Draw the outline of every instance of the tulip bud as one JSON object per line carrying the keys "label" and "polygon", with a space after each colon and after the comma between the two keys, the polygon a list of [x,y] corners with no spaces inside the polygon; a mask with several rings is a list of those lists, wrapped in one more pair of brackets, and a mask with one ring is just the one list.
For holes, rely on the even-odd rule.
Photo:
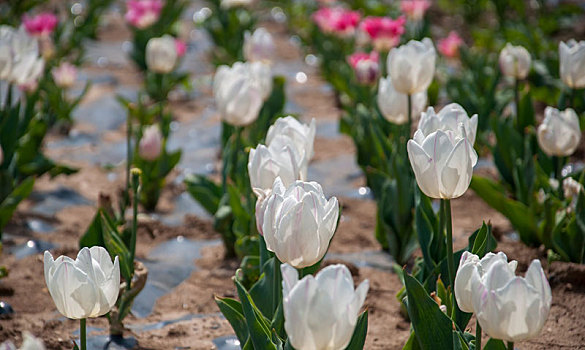
{"label": "tulip bud", "polygon": [[50,35],[54,30],[58,23],[58,19],[56,15],[52,13],[48,12],[44,12],[32,17],[25,15],[23,18],[23,24],[26,30],[29,34],[37,37]]}
{"label": "tulip bud", "polygon": [[[463,294],[463,298],[467,300],[461,303],[467,305],[468,300],[467,287],[471,292],[472,308],[483,331],[493,338],[511,342],[522,341],[537,336],[545,323],[550,310],[552,298],[551,290],[539,260],[533,260],[524,277],[515,276],[516,261],[508,263],[505,255],[486,257],[477,264],[477,257],[473,258],[474,262],[467,264],[463,263],[463,268],[468,271],[461,270],[462,276],[458,288],[456,284],[456,296],[459,304],[459,298],[457,294]],[[490,259],[484,263],[485,258]]]}
{"label": "tulip bud", "polygon": [[357,81],[361,84],[367,85],[371,85],[375,83],[378,77],[379,73],[379,54],[375,51],[373,51],[369,54],[359,52],[355,53],[348,57],[348,62],[354,70]]}
{"label": "tulip bud", "polygon": [[531,63],[531,55],[523,46],[515,46],[508,43],[500,53],[499,60],[500,69],[503,75],[517,79],[525,79],[530,71]]}
{"label": "tulip bud", "polygon": [[129,0],[126,2],[127,10],[125,17],[126,21],[136,28],[143,29],[148,27],[158,21],[163,5],[162,0]]}
{"label": "tulip bud", "polygon": [[447,37],[438,41],[438,49],[440,53],[444,56],[448,58],[454,58],[458,56],[459,52],[459,47],[464,43],[462,39],[457,32],[451,31]]}
{"label": "tulip bud", "polygon": [[400,43],[400,39],[405,30],[406,19],[402,16],[394,20],[394,19],[387,17],[380,17],[368,16],[360,23],[360,32],[368,34],[366,35],[372,43],[376,51],[386,52]]}
{"label": "tulip bud", "polygon": [[276,178],[280,177],[285,186],[292,184],[295,180],[303,180],[306,178],[307,168],[303,160],[296,156],[293,145],[285,145],[280,144],[269,147],[262,145],[258,145],[256,149],[251,149],[249,154],[248,169],[252,189],[270,190]]}
{"label": "tulip bud", "polygon": [[407,44],[391,50],[388,56],[387,63],[387,70],[392,80],[395,90],[402,93],[412,95],[419,92],[426,91],[431,83],[435,72],[435,67],[436,53],[432,42],[429,38],[425,38],[421,41],[410,40]]}
{"label": "tulip bud", "polygon": [[62,62],[59,66],[52,69],[52,75],[56,85],[62,88],[68,88],[72,87],[75,83],[77,75],[77,70],[75,66],[67,62]]}
{"label": "tulip bud", "polygon": [[542,150],[549,156],[569,156],[575,151],[579,144],[581,138],[581,134],[578,116],[573,109],[568,108],[562,112],[555,108],[548,106],[545,110],[545,118],[537,130],[537,136],[538,142]]}
{"label": "tulip bud", "polygon": [[183,57],[186,53],[187,49],[187,45],[186,44],[183,40],[177,39],[175,39],[175,47],[177,55],[178,59],[179,58]]}
{"label": "tulip bud", "polygon": [[448,130],[444,131],[439,129],[426,136],[421,129],[415,131],[414,138],[408,141],[407,148],[410,162],[416,177],[417,183],[423,193],[431,198],[444,199],[450,199],[457,198],[464,194],[470,184],[474,167],[477,161],[477,155],[468,137],[463,123],[459,123],[457,133]]}
{"label": "tulip bud", "polygon": [[245,39],[243,47],[244,58],[248,61],[252,62],[255,61],[268,62],[272,61],[275,49],[275,46],[271,35],[265,28],[257,28],[252,35],[249,31],[245,33]]}
{"label": "tulip bud", "polygon": [[61,256],[54,260],[52,255],[46,250],[44,256],[44,270],[47,287],[59,312],[69,319],[82,319],[101,316],[109,312],[116,302],[120,286],[120,271],[118,257],[116,256],[113,263],[107,250],[102,247],[95,246],[90,248],[85,247],[80,250],[76,260],[65,256]]}
{"label": "tulip bud", "polygon": [[314,13],[312,17],[314,22],[315,22],[322,32],[335,35],[344,38],[350,37],[354,35],[357,26],[361,18],[361,14],[357,11],[348,10],[341,7],[336,7],[332,8],[328,7],[323,7]]}
{"label": "tulip bud", "polygon": [[284,326],[290,342],[293,347],[298,350],[313,350],[317,349],[340,350],[345,349],[351,340],[356,325],[360,310],[365,300],[369,287],[369,281],[365,280],[354,290],[353,280],[349,269],[344,265],[331,265],[326,267],[315,276],[309,275],[299,281],[297,271],[288,264],[282,264],[281,269],[283,280],[283,308],[285,321]]}
{"label": "tulip bud", "polygon": [[560,41],[559,48],[560,74],[561,78],[566,85],[573,89],[579,89],[585,87],[585,41],[576,42],[573,38],[566,43]]}
{"label": "tulip bud", "polygon": [[220,7],[223,9],[228,9],[238,7],[249,7],[257,0],[221,0]]}
{"label": "tulip bud", "polygon": [[142,158],[147,160],[152,161],[158,158],[162,151],[162,136],[159,127],[156,125],[150,125],[145,129],[141,139],[139,143],[139,154]]}
{"label": "tulip bud", "polygon": [[170,73],[174,68],[177,63],[178,55],[176,48],[175,39],[169,35],[165,35],[157,38],[151,38],[148,42],[146,48],[146,63],[149,70],[158,73],[163,74]]}
{"label": "tulip bud", "polygon": [[295,163],[300,164],[301,169],[308,167],[308,163],[314,154],[313,147],[316,130],[316,123],[314,117],[311,121],[310,125],[303,124],[290,115],[286,117],[277,119],[275,123],[269,127],[266,138],[266,143],[268,147],[281,147],[288,146],[293,149],[296,161]]}
{"label": "tulip bud", "polygon": [[402,12],[406,14],[409,19],[416,22],[422,20],[427,10],[431,5],[430,1],[424,0],[402,0],[400,5]]}
{"label": "tulip bud", "polygon": [[319,184],[315,182],[296,181],[287,188],[278,176],[274,182],[270,196],[264,200],[260,211],[256,213],[257,218],[262,215],[262,232],[268,250],[275,253],[277,257],[281,262],[289,264],[297,268],[312,266],[323,258],[327,250],[331,239],[336,230],[339,207],[337,199],[334,197],[327,201]]}
{"label": "tulip bud", "polygon": [[236,126],[243,126],[248,125],[256,120],[264,101],[268,98],[272,90],[272,79],[270,67],[266,64],[259,62],[248,63],[236,62],[232,67],[226,66],[220,66],[216,73],[213,84],[213,91],[216,105],[220,112],[223,121]]}
{"label": "tulip bud", "polygon": [[[377,103],[380,110],[384,117],[390,122],[399,125],[404,124],[408,122],[408,104],[407,95],[396,91],[393,86],[391,77],[389,77],[380,79],[378,86]],[[422,91],[411,96],[412,107],[411,111],[413,117],[420,115],[426,106],[427,102],[427,95],[426,91]]]}

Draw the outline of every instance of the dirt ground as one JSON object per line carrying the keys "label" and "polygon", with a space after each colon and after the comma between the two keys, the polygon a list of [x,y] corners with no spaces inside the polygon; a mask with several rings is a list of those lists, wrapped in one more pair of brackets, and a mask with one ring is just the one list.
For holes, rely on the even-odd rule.
{"label": "dirt ground", "polygon": [[[227,321],[221,317],[212,296],[235,296],[235,290],[231,279],[239,263],[234,260],[225,260],[222,246],[218,245],[205,248],[200,259],[193,262],[198,267],[188,278],[171,292],[157,300],[152,314],[145,318],[128,317],[126,324],[130,326],[150,324],[161,321],[177,319],[189,314],[204,314],[205,316],[174,323],[151,331],[134,333],[140,349],[213,349],[212,339],[233,333]],[[19,345],[22,331],[28,330],[45,341],[48,349],[71,349],[71,341],[78,326],[77,322],[63,318],[56,310],[45,285],[43,274],[42,253],[17,260],[13,255],[4,253],[1,258],[0,263],[10,269],[10,276],[0,281],[0,300],[7,302],[16,310],[13,315],[0,319],[0,341],[14,338]],[[566,263],[547,264],[545,251],[526,247],[503,236],[497,248],[520,262],[520,270],[525,270],[532,259],[542,259],[553,290],[553,305],[547,322],[540,336],[532,340],[515,344],[517,349],[585,349],[585,267]],[[366,349],[401,349],[409,335],[409,323],[400,313],[400,306],[395,296],[401,285],[396,273],[372,268],[354,268],[355,283],[369,278],[370,288],[365,304],[370,313]],[[13,238],[4,242],[5,249],[33,238],[41,238],[58,244],[59,248],[53,251],[53,255],[76,255],[79,238],[89,224],[95,210],[92,205],[71,206],[61,211],[52,219],[57,229],[50,235],[41,235],[26,228],[25,219],[34,215],[29,212],[32,203],[28,201],[18,211],[10,225]],[[373,235],[375,220],[375,203],[371,200],[340,197],[340,202],[343,208],[343,218],[331,243],[330,253],[343,253],[381,249]],[[141,218],[137,251],[137,257],[144,260],[152,249],[161,243],[179,236],[195,239],[218,239],[210,221],[191,216],[186,216],[184,225],[177,227],[166,226],[145,216]],[[467,242],[467,237],[485,221],[491,221],[498,232],[509,232],[511,227],[505,218],[488,207],[471,190],[461,198],[453,201],[455,247],[461,249]],[[108,170],[81,162],[73,164],[80,167],[82,171],[72,176],[53,180],[41,179],[37,184],[36,190],[46,190],[65,184],[87,197],[95,200],[100,191],[114,195],[123,175],[113,182],[107,179]],[[332,94],[324,92],[319,95],[301,92],[305,88],[292,81],[292,89],[302,90],[293,96],[296,103],[308,111],[302,119],[335,120],[340,117]],[[318,137],[315,143],[316,159],[328,159],[341,153],[354,154],[355,150],[350,139],[343,136],[333,139]],[[269,28],[276,37],[279,58],[294,61],[302,58],[298,48],[291,44],[284,28],[270,24]],[[204,107],[205,100],[177,103],[177,118],[197,118]],[[172,210],[174,196],[183,191],[180,185],[169,185],[163,194],[160,211]],[[120,23],[113,21],[102,34],[102,40],[119,40]],[[135,73],[125,68],[113,72],[120,80],[137,83]],[[308,90],[323,83],[316,71],[306,71],[309,78],[305,86]],[[88,326],[107,329],[107,319],[90,319]],[[124,137],[124,129],[104,134],[105,139],[118,140]],[[122,166],[112,170],[117,174],[122,174]],[[356,180],[356,186],[363,185],[363,177]],[[110,93],[95,90],[93,94]]]}

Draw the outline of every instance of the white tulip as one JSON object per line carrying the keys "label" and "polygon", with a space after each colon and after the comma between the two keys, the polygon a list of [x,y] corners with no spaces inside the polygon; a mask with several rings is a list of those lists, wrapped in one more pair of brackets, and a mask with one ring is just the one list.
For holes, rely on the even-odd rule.
{"label": "white tulip", "polygon": [[256,0],[221,0],[220,7],[224,9],[228,9],[236,7],[248,7],[252,5],[255,1]]}
{"label": "white tulip", "polygon": [[305,180],[307,175],[307,167],[304,161],[297,156],[292,145],[284,145],[283,147],[279,144],[269,147],[262,145],[258,145],[256,149],[251,149],[249,154],[248,169],[251,186],[254,190],[270,190],[273,186],[275,179],[279,176],[286,187],[298,180]]}
{"label": "white tulip", "polygon": [[285,329],[291,344],[296,350],[341,350],[346,348],[350,341],[356,325],[360,310],[365,300],[369,287],[369,280],[364,280],[354,291],[354,283],[349,269],[344,265],[331,265],[326,267],[315,276],[309,275],[299,281],[297,270],[287,264],[282,264],[281,269],[283,280],[283,307],[285,322]]}
{"label": "white tulip", "polygon": [[[459,307],[463,312],[474,313],[472,294],[473,294],[472,283],[472,276],[477,275],[473,278],[482,278],[496,261],[502,261],[507,262],[507,258],[505,254],[501,252],[496,254],[492,253],[488,253],[480,260],[478,256],[466,251],[462,255],[454,284],[455,296]],[[507,265],[513,275],[514,274],[517,266],[517,261],[512,261]]]}
{"label": "white tulip", "polygon": [[160,129],[157,125],[149,125],[144,131],[141,139],[139,143],[139,156],[147,160],[152,161],[158,158],[162,151],[162,135]]}
{"label": "white tulip", "polygon": [[408,141],[407,148],[410,162],[416,177],[417,183],[423,193],[432,198],[443,199],[451,199],[460,197],[468,188],[472,178],[473,168],[477,161],[477,155],[466,134],[464,124],[459,123],[459,133],[440,130],[435,131],[426,137],[420,129],[415,132],[414,138]]}
{"label": "white tulip", "polygon": [[174,68],[178,59],[178,55],[176,49],[175,38],[170,35],[163,35],[165,36],[150,39],[147,44],[146,49],[146,63],[149,70],[156,73],[163,74],[170,73]]}
{"label": "white tulip", "polygon": [[296,181],[287,188],[279,177],[275,179],[270,195],[263,201],[260,211],[256,213],[256,217],[261,217],[262,223],[262,233],[268,250],[275,253],[277,257],[281,262],[289,264],[297,268],[301,268],[313,265],[322,259],[328,249],[329,243],[335,232],[339,211],[338,201],[334,196],[327,201],[320,185],[315,182]]}
{"label": "white tulip", "polygon": [[585,41],[580,41],[578,42],[572,39],[567,42],[560,42],[559,47],[560,75],[563,82],[571,88],[576,89],[585,87]]}
{"label": "white tulip", "polygon": [[213,85],[213,91],[216,104],[224,121],[232,125],[239,126],[249,125],[256,120],[264,102],[270,95],[272,88],[272,81],[271,70],[269,66],[261,62],[246,63],[236,62],[232,67],[226,66],[220,66],[215,75]]}
{"label": "white tulip", "polygon": [[245,39],[243,49],[244,58],[248,61],[257,61],[270,62],[273,58],[275,50],[275,45],[271,34],[264,28],[258,28],[251,35],[249,31],[245,33]]}
{"label": "white tulip", "polygon": [[37,82],[44,70],[45,61],[34,52],[30,52],[23,55],[13,64],[12,69],[10,80],[14,83],[21,86],[25,85],[34,84]]}
{"label": "white tulip", "polygon": [[580,192],[585,191],[584,186],[580,183],[571,177],[568,177],[563,180],[563,187],[564,197],[568,199],[570,199],[576,197]]}
{"label": "white tulip", "polygon": [[525,79],[530,71],[531,65],[531,55],[523,46],[515,46],[507,43],[500,53],[499,58],[499,65],[503,75],[517,79]]}
{"label": "white tulip", "polygon": [[120,284],[120,271],[118,257],[115,258],[113,263],[107,250],[102,247],[96,246],[89,248],[80,249],[76,261],[66,256],[61,256],[54,260],[52,255],[46,250],[44,257],[44,271],[47,287],[59,312],[69,319],[84,319],[90,317],[98,317],[107,313],[115,305],[118,295]]}
{"label": "white tulip", "polygon": [[517,277],[506,261],[498,258],[481,277],[477,273],[472,274],[471,282],[473,309],[481,327],[490,337],[510,342],[519,342],[537,336],[544,325],[550,310],[552,298],[551,290],[539,260],[533,260],[526,273],[525,277]]}
{"label": "white tulip", "polygon": [[433,79],[435,70],[436,52],[432,42],[429,38],[425,38],[421,41],[411,40],[406,44],[391,50],[388,56],[387,63],[387,71],[392,80],[395,90],[402,93],[413,95],[427,90]]}
{"label": "white tulip", "polygon": [[295,118],[291,116],[277,119],[275,123],[269,127],[266,138],[266,143],[269,147],[273,146],[283,147],[287,145],[291,146],[295,155],[296,163],[300,164],[300,168],[307,168],[310,160],[314,154],[313,147],[316,130],[316,122],[314,118],[311,121],[310,125],[303,124]]}
{"label": "white tulip", "polygon": [[[381,78],[378,85],[377,103],[382,114],[389,122],[400,125],[408,122],[408,104],[407,95],[396,91],[392,83],[392,79],[389,75],[387,78]],[[427,102],[427,95],[426,91],[421,91],[411,96],[412,107],[411,111],[413,119],[418,116],[419,116],[426,106]]]}
{"label": "white tulip", "polygon": [[549,156],[569,156],[574,152],[580,143],[581,135],[579,119],[574,109],[568,108],[562,112],[555,108],[548,106],[545,110],[545,118],[537,130],[537,136],[538,142],[542,150]]}
{"label": "white tulip", "polygon": [[[24,330],[23,335],[23,342],[19,350],[44,350],[46,349],[42,340],[33,336],[30,332]],[[0,350],[17,350],[16,346],[10,341],[4,341],[0,346]]]}
{"label": "white tulip", "polygon": [[478,117],[477,113],[470,117],[463,107],[456,103],[452,103],[445,106],[436,114],[433,107],[429,107],[426,112],[423,112],[419,121],[418,128],[426,136],[437,130],[441,130],[454,137],[462,137],[464,136],[460,133],[459,124],[463,124],[467,137],[471,146],[473,146],[476,138],[478,123]]}
{"label": "white tulip", "polygon": [[0,38],[0,80],[8,80],[11,76],[13,60],[13,56],[11,50],[10,43],[3,42]]}

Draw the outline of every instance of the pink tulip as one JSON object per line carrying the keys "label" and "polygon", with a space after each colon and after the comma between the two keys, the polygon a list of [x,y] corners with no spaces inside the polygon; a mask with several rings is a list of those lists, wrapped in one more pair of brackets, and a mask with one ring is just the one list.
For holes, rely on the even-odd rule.
{"label": "pink tulip", "polygon": [[459,47],[464,43],[462,38],[455,31],[451,31],[447,37],[438,41],[438,49],[440,53],[446,57],[451,58],[457,57],[459,53]]}
{"label": "pink tulip", "polygon": [[360,25],[360,30],[366,34],[372,42],[376,51],[388,51],[399,44],[401,36],[405,30],[406,19],[402,16],[394,20],[394,19],[387,17],[377,17],[372,16],[364,18]]}
{"label": "pink tulip", "polygon": [[62,62],[59,66],[52,69],[52,75],[55,82],[57,86],[64,88],[68,88],[74,85],[77,75],[77,70],[75,66],[67,62]]}
{"label": "pink tulip", "polygon": [[355,30],[361,18],[359,11],[353,11],[338,7],[336,8],[325,8],[320,9],[313,14],[313,19],[315,22],[324,33],[333,34],[343,37],[352,36],[355,32]]}
{"label": "pink tulip", "polygon": [[141,139],[139,143],[139,155],[143,158],[147,160],[152,161],[156,160],[160,155],[162,151],[162,135],[158,126],[156,125],[152,125],[147,127],[144,131]]}
{"label": "pink tulip", "polygon": [[46,36],[52,33],[58,23],[58,19],[56,15],[52,13],[48,12],[44,12],[39,14],[35,16],[30,17],[26,15],[23,16],[23,24],[26,30],[30,35],[37,36]]}
{"label": "pink tulip", "polygon": [[150,26],[155,23],[158,19],[163,6],[162,0],[127,0],[127,11],[125,17],[126,21],[136,28],[143,29]]}
{"label": "pink tulip", "polygon": [[187,50],[187,47],[185,42],[180,39],[175,39],[175,46],[178,58],[179,57],[183,57],[185,54]]}
{"label": "pink tulip", "polygon": [[359,83],[369,85],[374,84],[377,80],[379,73],[379,54],[375,50],[370,53],[357,52],[348,57],[348,62],[354,70],[357,79]]}
{"label": "pink tulip", "polygon": [[423,18],[425,13],[430,6],[431,5],[430,1],[426,0],[402,0],[401,3],[401,10],[406,14],[408,18],[414,21],[419,21]]}

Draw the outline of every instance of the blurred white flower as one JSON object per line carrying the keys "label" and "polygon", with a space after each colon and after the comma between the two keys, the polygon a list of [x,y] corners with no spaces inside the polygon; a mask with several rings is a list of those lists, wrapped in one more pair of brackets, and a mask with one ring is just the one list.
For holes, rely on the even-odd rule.
{"label": "blurred white flower", "polygon": [[156,73],[163,74],[169,73],[174,69],[178,59],[178,54],[176,48],[175,38],[170,35],[163,35],[165,36],[150,39],[147,44],[146,49],[146,63],[149,70]]}
{"label": "blurred white flower", "polygon": [[[400,125],[408,122],[408,104],[407,95],[396,91],[393,86],[391,77],[389,77],[380,79],[378,86],[377,103],[382,114],[389,122]],[[421,114],[426,106],[427,102],[427,91],[422,91],[411,96],[412,107],[411,109],[413,121]]]}
{"label": "blurred white flower", "polygon": [[350,341],[356,325],[360,310],[365,300],[369,287],[368,280],[363,281],[355,290],[351,273],[345,265],[331,265],[326,267],[315,276],[309,275],[299,281],[297,270],[286,263],[280,266],[283,279],[283,307],[285,322],[285,329],[292,346],[298,350],[341,350],[346,348]]}
{"label": "blurred white flower", "polygon": [[571,88],[578,89],[585,87],[585,41],[580,41],[578,42],[572,39],[567,42],[560,42],[559,47],[560,76],[564,83]]}
{"label": "blurred white flower", "polygon": [[90,317],[98,317],[107,313],[115,304],[118,296],[120,285],[120,271],[118,257],[115,258],[113,263],[107,250],[102,247],[96,246],[89,248],[83,248],[79,251],[76,261],[66,256],[61,256],[54,260],[52,255],[46,250],[44,256],[44,271],[47,287],[59,312],[69,319],[84,319]]}
{"label": "blurred white flower", "polygon": [[435,70],[436,52],[432,42],[429,38],[425,38],[421,41],[410,40],[407,44],[392,49],[388,55],[387,64],[387,71],[392,80],[393,85],[396,91],[406,94],[412,95],[427,90],[433,79]]}
{"label": "blurred white flower", "polygon": [[507,43],[500,53],[499,60],[499,65],[503,75],[517,79],[525,79],[530,71],[531,65],[531,55],[523,46],[515,46],[509,43]]}
{"label": "blurred white flower", "polygon": [[256,214],[257,220],[262,222],[262,233],[268,250],[275,253],[277,257],[281,262],[289,264],[297,268],[301,268],[311,266],[321,260],[327,251],[329,243],[335,232],[339,213],[339,206],[336,198],[326,199],[321,187],[317,182],[310,182],[296,181],[287,188],[280,178],[276,178],[270,194],[263,202],[260,209]]}
{"label": "blurred white flower", "polygon": [[574,109],[568,108],[562,112],[555,108],[551,107],[546,107],[545,112],[545,118],[537,130],[537,136],[538,142],[542,150],[550,156],[568,156],[572,154],[578,146],[581,139],[581,132],[579,123],[579,119]]}
{"label": "blurred white flower", "polygon": [[273,58],[275,50],[275,45],[271,34],[266,29],[261,27],[256,29],[253,33],[247,32],[245,34],[245,39],[243,47],[243,53],[246,60],[251,62],[256,61],[267,62],[271,62]]}
{"label": "blurred white flower", "polygon": [[75,83],[77,75],[77,70],[75,66],[67,62],[62,62],[59,66],[52,69],[52,75],[56,85],[62,88],[68,88],[72,87]]}
{"label": "blurred white flower", "polygon": [[[42,340],[33,336],[30,332],[24,330],[23,335],[23,342],[21,346],[18,350],[45,350],[44,344]],[[10,341],[4,341],[0,346],[0,350],[17,350],[17,347]]]}
{"label": "blurred white flower", "polygon": [[275,123],[269,127],[266,138],[266,145],[269,147],[278,147],[282,148],[288,144],[293,149],[296,161],[296,164],[300,164],[300,168],[306,168],[314,154],[313,147],[316,130],[316,122],[314,117],[309,125],[302,123],[292,116],[277,119]]}
{"label": "blurred white flower", "polygon": [[581,192],[585,190],[583,185],[571,177],[568,177],[563,180],[563,188],[564,196],[565,198],[570,199],[577,196]]}

